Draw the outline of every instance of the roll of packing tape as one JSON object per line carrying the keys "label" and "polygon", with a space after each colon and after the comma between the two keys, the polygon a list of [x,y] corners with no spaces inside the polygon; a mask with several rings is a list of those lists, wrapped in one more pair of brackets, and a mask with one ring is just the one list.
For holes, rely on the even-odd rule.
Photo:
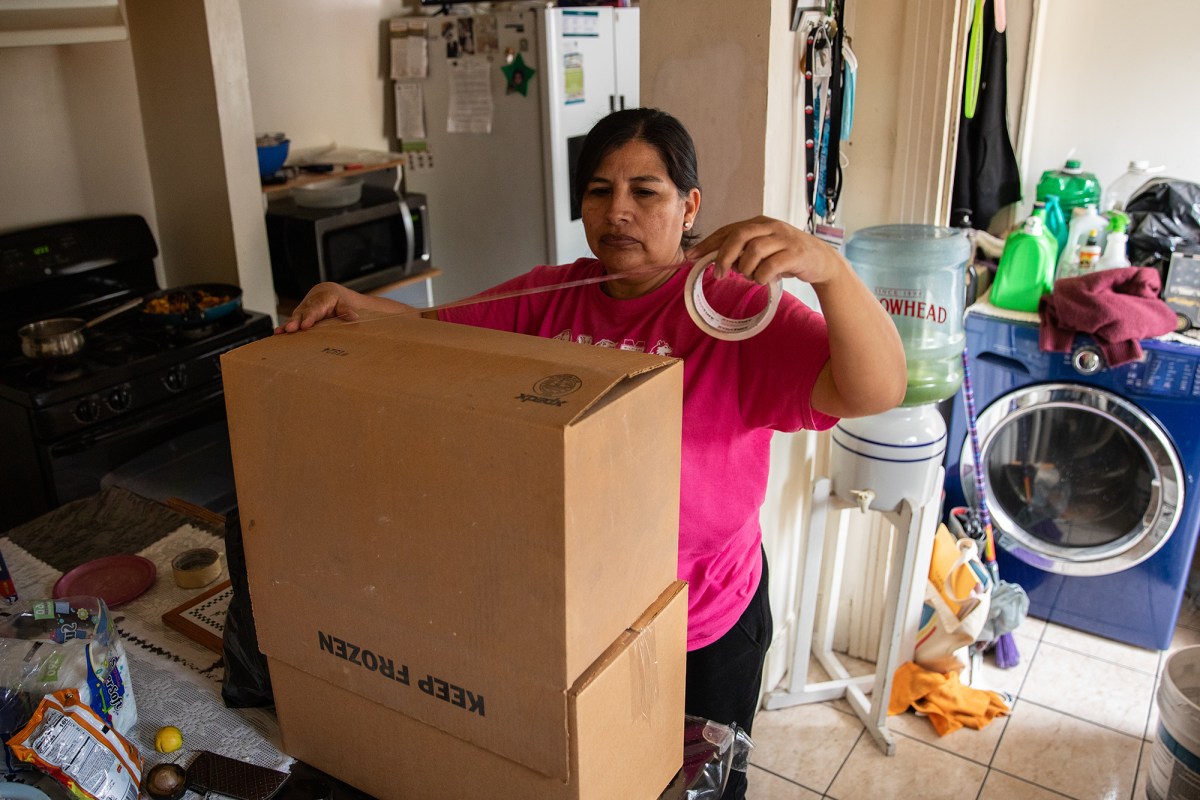
{"label": "roll of packing tape", "polygon": [[729,341],[743,340],[755,335],[769,324],[777,311],[782,291],[779,279],[773,280],[767,285],[769,293],[767,305],[755,315],[741,319],[731,319],[718,312],[712,307],[704,293],[702,275],[717,255],[713,252],[697,260],[687,278],[684,290],[685,304],[692,319],[703,331],[716,338]]}
{"label": "roll of packing tape", "polygon": [[203,587],[215,581],[221,574],[222,570],[219,553],[211,548],[197,548],[182,552],[172,560],[172,566],[175,582],[179,587],[189,589]]}

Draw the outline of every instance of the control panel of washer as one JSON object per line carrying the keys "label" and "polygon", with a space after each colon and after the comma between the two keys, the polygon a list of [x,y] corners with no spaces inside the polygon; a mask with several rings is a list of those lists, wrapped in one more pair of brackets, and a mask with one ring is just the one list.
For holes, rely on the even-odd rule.
{"label": "control panel of washer", "polygon": [[1160,396],[1179,397],[1200,397],[1200,380],[1197,380],[1197,358],[1164,353],[1147,349],[1144,360],[1129,364],[1125,382],[1127,390]]}

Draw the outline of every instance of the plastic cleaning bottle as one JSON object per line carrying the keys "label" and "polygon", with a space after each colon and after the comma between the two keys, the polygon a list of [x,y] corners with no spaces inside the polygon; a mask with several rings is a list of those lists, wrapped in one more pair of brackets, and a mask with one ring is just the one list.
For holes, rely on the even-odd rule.
{"label": "plastic cleaning bottle", "polygon": [[1093,228],[1089,233],[1085,244],[1079,248],[1078,269],[1078,275],[1089,274],[1097,269],[1098,262],[1102,254],[1102,247],[1100,243],[1100,232]]}
{"label": "plastic cleaning bottle", "polygon": [[1110,220],[1106,243],[1102,254],[1096,265],[1096,269],[1107,269],[1132,266],[1127,254],[1127,241],[1128,237],[1126,232],[1129,220],[1127,215],[1119,211],[1109,211]]}
{"label": "plastic cleaning bottle", "polygon": [[1108,226],[1108,220],[1097,212],[1095,204],[1089,204],[1074,211],[1069,224],[1067,242],[1058,258],[1055,278],[1060,279],[1078,274],[1081,248],[1087,244],[1089,234],[1093,231],[1097,232],[1097,244],[1103,247],[1104,235]]}
{"label": "plastic cleaning bottle", "polygon": [[1066,244],[1068,235],[1068,222],[1057,195],[1048,195],[1044,201],[1046,226],[1056,240],[1056,260],[1061,253]]}
{"label": "plastic cleaning bottle", "polygon": [[[1054,249],[1055,259],[1056,265],[1059,248],[1059,240],[1055,233],[1050,227],[1047,212],[1048,204],[1041,201],[1035,201],[1031,216],[1036,217],[1041,220],[1043,228],[1042,235],[1050,242]],[[1055,207],[1058,212],[1061,219],[1061,210],[1057,209],[1057,199],[1053,198],[1055,201]],[[1064,225],[1063,236],[1065,242],[1066,231]]]}
{"label": "plastic cleaning bottle", "polygon": [[1022,228],[1010,234],[1007,239],[997,269],[996,277],[990,292],[989,301],[999,308],[1036,313],[1041,296],[1052,291],[1054,279],[1054,246],[1044,234],[1044,226],[1039,216],[1028,217]]}
{"label": "plastic cleaning bottle", "polygon": [[1093,173],[1083,171],[1079,160],[1069,159],[1061,169],[1044,171],[1037,186],[1036,199],[1044,201],[1049,195],[1055,195],[1059,197],[1064,213],[1069,215],[1073,209],[1083,207],[1090,204],[1098,205],[1100,201],[1100,183]]}
{"label": "plastic cleaning bottle", "polygon": [[1162,165],[1151,167],[1148,161],[1140,160],[1129,162],[1126,172],[1114,180],[1103,193],[1102,211],[1123,210],[1131,196],[1147,182],[1155,174],[1164,170]]}

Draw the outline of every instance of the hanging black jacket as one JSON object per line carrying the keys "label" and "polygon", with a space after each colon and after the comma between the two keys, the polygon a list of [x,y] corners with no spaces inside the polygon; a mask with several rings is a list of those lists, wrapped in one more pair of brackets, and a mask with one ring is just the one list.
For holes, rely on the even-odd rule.
{"label": "hanging black jacket", "polygon": [[1021,199],[1021,182],[1017,163],[1009,137],[1006,116],[1007,90],[1006,70],[1007,62],[1005,34],[995,30],[993,0],[986,0],[983,13],[982,63],[976,113],[972,119],[961,118],[957,146],[957,152],[952,193],[951,225],[986,230],[993,217],[1002,208]]}

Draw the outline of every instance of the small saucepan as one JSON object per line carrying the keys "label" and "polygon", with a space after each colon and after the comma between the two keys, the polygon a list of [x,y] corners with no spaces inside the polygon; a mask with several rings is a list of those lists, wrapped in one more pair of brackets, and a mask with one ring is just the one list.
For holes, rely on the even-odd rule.
{"label": "small saucepan", "polygon": [[139,298],[118,306],[88,321],[74,317],[48,319],[26,324],[18,330],[22,353],[29,358],[37,360],[61,359],[76,355],[82,350],[86,342],[85,331],[99,323],[142,305],[143,300]]}

